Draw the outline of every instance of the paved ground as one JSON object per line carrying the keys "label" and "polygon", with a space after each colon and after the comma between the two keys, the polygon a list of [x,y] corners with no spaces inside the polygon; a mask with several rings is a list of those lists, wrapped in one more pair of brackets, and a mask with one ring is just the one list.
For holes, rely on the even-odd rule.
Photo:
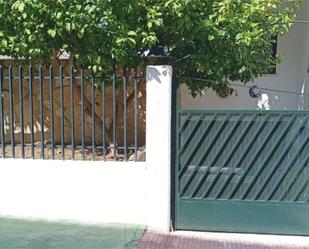
{"label": "paved ground", "polygon": [[103,225],[81,225],[65,223],[57,223],[38,221],[31,221],[0,218],[0,249],[138,249],[236,249],[309,249],[309,237],[283,236],[263,235],[241,234],[212,233],[192,232],[185,232],[181,231],[170,233],[149,230],[144,233],[145,229],[143,226],[121,225],[115,225],[111,224]]}
{"label": "paved ground", "polygon": [[147,231],[140,242],[139,249],[309,249],[309,237],[285,236],[262,235],[240,234],[212,233],[186,232],[181,232],[167,233],[155,231]]}
{"label": "paved ground", "polygon": [[119,225],[82,225],[63,223],[54,223],[38,221],[30,221],[0,218],[0,249],[135,249],[138,247],[138,243],[144,232],[145,228],[141,226]]}

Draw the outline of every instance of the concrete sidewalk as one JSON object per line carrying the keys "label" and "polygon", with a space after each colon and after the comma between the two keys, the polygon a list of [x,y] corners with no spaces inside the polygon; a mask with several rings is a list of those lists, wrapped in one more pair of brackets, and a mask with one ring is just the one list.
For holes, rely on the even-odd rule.
{"label": "concrete sidewalk", "polygon": [[169,233],[148,230],[144,235],[139,244],[139,249],[309,249],[309,237],[293,236],[262,235],[245,234],[219,233],[197,232],[190,232],[180,231]]}
{"label": "concrete sidewalk", "polygon": [[77,224],[65,222],[53,222],[34,220],[21,220],[5,218],[0,218],[0,249],[138,249],[138,243],[144,232],[145,228],[144,226],[120,224],[107,224],[103,225],[95,224]]}

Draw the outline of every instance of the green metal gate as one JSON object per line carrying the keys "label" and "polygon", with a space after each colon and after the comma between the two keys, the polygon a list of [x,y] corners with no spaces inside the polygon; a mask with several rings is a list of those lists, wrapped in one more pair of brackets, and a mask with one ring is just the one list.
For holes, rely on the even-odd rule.
{"label": "green metal gate", "polygon": [[177,109],[177,116],[175,186],[175,227],[179,230],[196,230],[242,232],[286,234],[304,234],[309,235],[309,112],[298,111],[230,111],[187,110]]}

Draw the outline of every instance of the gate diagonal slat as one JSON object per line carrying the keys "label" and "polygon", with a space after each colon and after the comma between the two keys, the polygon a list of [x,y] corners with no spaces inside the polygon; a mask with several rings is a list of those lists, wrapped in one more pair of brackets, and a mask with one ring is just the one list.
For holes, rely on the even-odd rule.
{"label": "gate diagonal slat", "polygon": [[215,122],[217,116],[215,115],[207,125],[205,130],[204,130],[203,134],[200,138],[193,149],[190,153],[188,158],[185,162],[183,166],[180,170],[179,175],[180,178],[182,178],[182,177],[191,161],[192,161],[194,157],[196,152],[207,135],[209,131],[213,126]]}
{"label": "gate diagonal slat", "polygon": [[[182,155],[185,150],[192,139],[195,135],[199,128],[203,122],[203,120],[205,116],[205,114],[201,114],[198,119],[195,125],[190,134],[186,139],[180,149],[178,153],[180,157]],[[192,122],[192,118],[190,121]]]}
{"label": "gate diagonal slat", "polygon": [[[231,114],[230,114],[226,116],[215,134],[214,139],[210,142],[208,147],[203,155],[201,159],[196,166],[198,167],[202,165],[203,161],[204,162],[208,155],[211,151],[215,143],[216,143],[222,132],[226,126],[231,116]],[[194,187],[191,196],[191,198],[195,196],[198,193],[200,186],[204,181],[207,177],[210,171],[209,170],[209,169],[205,171],[204,176],[200,179],[196,185],[195,189]]]}
{"label": "gate diagonal slat", "polygon": [[303,183],[299,189],[300,190],[295,193],[297,193],[291,201],[292,202],[297,202],[299,198],[308,184],[309,179],[308,181],[308,179],[305,179],[303,182]]}
{"label": "gate diagonal slat", "polygon": [[[209,176],[205,174],[203,178],[199,181],[199,186],[198,184],[196,190],[197,188],[197,190],[201,188],[206,178],[205,177]],[[260,126],[255,133],[253,137],[259,136],[258,135],[259,133],[262,128],[265,124],[264,122],[263,125]],[[204,158],[203,157],[199,164],[201,164],[203,162]],[[251,145],[254,141],[254,140],[253,138],[250,142]],[[249,145],[246,150],[247,150],[251,147]],[[265,121],[268,117],[268,114],[265,118]],[[244,156],[247,154],[245,153],[242,155]],[[207,174],[210,172],[206,172]],[[237,163],[236,165],[238,165]],[[196,192],[195,190],[194,192]]]}
{"label": "gate diagonal slat", "polygon": [[[233,146],[225,160],[222,164],[223,165],[227,165],[230,161],[234,155],[240,144],[243,140],[249,131],[252,127],[255,122],[255,120],[257,116],[257,114],[253,115],[250,121],[242,131],[242,132]],[[235,173],[233,173],[237,167],[239,165],[237,164],[233,164],[230,171],[228,173],[220,189],[218,189],[217,194],[216,192],[213,198],[214,199],[219,199],[223,192],[224,192],[227,185],[231,179],[231,176]]]}
{"label": "gate diagonal slat", "polygon": [[[298,154],[294,154],[293,157],[292,162],[291,160],[287,166],[286,166],[284,170],[278,178],[272,189],[268,194],[264,200],[268,201],[272,200],[275,195],[276,194],[278,189],[282,186],[282,181],[287,177],[288,173],[290,173],[294,167],[298,157]],[[308,143],[309,139],[309,137],[308,136],[306,140],[302,145],[301,152],[303,151]],[[279,197],[277,200],[281,200]],[[286,186],[285,186],[286,188],[288,187]]]}
{"label": "gate diagonal slat", "polygon": [[[242,154],[238,159],[233,165],[233,169],[235,169],[239,166],[240,166],[247,156],[252,149],[254,144],[255,144],[256,140],[259,136],[260,132],[263,130],[267,123],[266,121],[272,116],[268,115],[265,115],[263,119],[259,122],[259,126],[258,127],[255,131],[251,138]],[[236,185],[239,183],[237,182],[234,186],[234,188],[229,192],[229,196],[226,198],[229,199],[232,197],[234,189],[235,190],[237,190]],[[226,180],[227,181],[231,181],[232,179],[233,174],[229,174]],[[223,189],[219,192],[223,192],[225,190]],[[246,173],[246,172],[247,171],[243,172]]]}
{"label": "gate diagonal slat", "polygon": [[[189,158],[190,161],[187,161],[182,169],[185,169],[181,172],[180,173],[179,178],[181,179],[186,171],[190,163],[193,159],[195,154],[200,148],[201,145],[212,128],[216,122],[216,120],[215,122],[217,116],[215,115],[207,125],[205,130],[204,130],[203,134],[200,138],[198,142],[193,150],[190,155]],[[196,167],[189,178],[190,180],[185,183],[183,189],[180,191],[181,195],[185,193],[187,189],[190,185],[192,180],[191,178],[192,174],[196,171],[197,167]]]}
{"label": "gate diagonal slat", "polygon": [[[230,192],[228,198],[226,199],[230,199],[233,198],[237,191],[239,189],[245,178],[249,173],[254,164],[254,163],[259,156],[262,151],[265,147],[265,146],[274,133],[278,127],[280,125],[278,125],[281,121],[282,117],[280,116],[279,116],[276,121],[272,124],[272,126],[268,131],[265,137],[263,137],[263,143],[262,141],[255,152],[254,156],[253,156],[248,164],[247,168],[246,168],[244,173],[237,181]],[[252,139],[252,143],[250,143],[250,144],[251,149],[253,145],[256,141],[255,140],[258,136],[259,138],[260,133],[257,133],[257,137],[254,139]],[[266,122],[265,122],[261,123],[261,127],[262,127],[260,131],[263,130],[266,124]],[[239,163],[241,162],[240,160]]]}
{"label": "gate diagonal slat", "polygon": [[294,167],[292,167],[295,163],[296,162],[298,157],[303,151],[308,143],[309,139],[308,133],[305,139],[300,146],[298,153],[294,153],[292,159],[289,163],[285,168],[274,184],[272,189],[268,194],[265,199],[266,200],[271,200],[274,195],[276,194],[277,190],[280,186],[283,180],[292,169]]}
{"label": "gate diagonal slat", "polygon": [[308,165],[305,165],[309,163],[309,154],[308,152],[305,158],[299,165],[298,169],[296,170],[295,170],[294,174],[290,179],[290,180],[286,186],[285,185],[285,189],[278,198],[279,201],[284,201],[286,196],[298,180],[299,177],[302,172],[307,166]]}
{"label": "gate diagonal slat", "polygon": [[178,131],[178,134],[182,135],[185,130],[190,122],[191,120],[191,115],[192,117],[191,113],[188,113],[185,117],[184,121]]}
{"label": "gate diagonal slat", "polygon": [[[305,198],[304,202],[309,202],[309,195],[307,191],[306,193],[307,197]],[[309,180],[307,180],[307,186],[309,184]]]}
{"label": "gate diagonal slat", "polygon": [[[209,165],[209,167],[211,167],[215,164],[222,154],[226,147],[229,141],[234,134],[236,130],[237,127],[239,126],[240,122],[244,116],[244,114],[242,114],[234,124],[232,128],[230,130],[228,134],[225,138],[223,143],[216,156]],[[221,165],[216,171],[214,178],[211,183],[209,183],[208,187],[205,192],[207,196],[211,190],[212,190],[216,183],[218,178],[221,174],[222,170],[226,164],[221,164]]]}
{"label": "gate diagonal slat", "polygon": [[[309,180],[308,178],[305,178],[303,182],[299,187],[295,193],[297,193],[293,196],[295,197],[290,201],[295,202],[296,202],[301,194],[303,193],[303,191],[307,185]],[[308,162],[308,160],[306,160],[305,162],[305,164],[306,165],[306,161],[307,161],[307,164]],[[300,176],[299,174],[298,178]],[[307,166],[304,167],[307,168],[305,167]]]}
{"label": "gate diagonal slat", "polygon": [[[206,173],[218,159],[223,151],[226,144],[230,138],[230,136],[234,133],[236,128],[238,127],[239,123],[239,122],[244,115],[240,115],[238,119],[230,130],[228,137],[227,135],[223,144],[219,150],[219,153],[218,151],[217,155],[209,165],[209,169],[206,170]],[[190,176],[189,179],[185,185],[183,193],[186,192],[186,191],[195,177],[199,170],[199,165],[198,165],[194,167],[194,170]],[[220,168],[219,170],[221,170]]]}
{"label": "gate diagonal slat", "polygon": [[[294,119],[295,115],[293,115],[290,119],[290,120],[283,130],[281,132],[279,136],[277,137],[276,138],[274,145],[273,145],[271,150],[269,150],[266,156],[260,165],[255,173],[251,178],[247,186],[240,197],[240,199],[245,199],[247,195],[252,188],[252,187],[262,172],[262,171],[264,168],[264,167],[269,161],[273,155],[274,152],[280,144],[282,140],[286,134],[290,129],[293,124]],[[280,119],[284,118],[282,117],[284,116],[280,116]],[[250,163],[250,167],[252,166]],[[254,161],[251,162],[254,163]]]}
{"label": "gate diagonal slat", "polygon": [[[284,158],[286,154],[290,149],[296,139],[299,134],[299,130],[304,129],[303,125],[301,125],[305,122],[301,122],[301,124],[296,127],[298,128],[292,129],[289,130],[295,130],[295,132],[293,134],[292,139],[290,139],[290,142],[284,147],[283,151],[280,156],[277,160],[272,168],[268,173],[266,177],[263,179],[263,183],[259,185],[259,187],[254,196],[253,197],[254,200],[258,199],[264,189],[267,184],[280,163]],[[262,164],[259,170],[260,171],[264,170],[263,169],[263,164]],[[285,135],[282,134],[282,137],[280,138],[281,142]],[[277,148],[275,145],[273,148],[273,151],[277,149]],[[308,117],[305,119],[308,120]]]}

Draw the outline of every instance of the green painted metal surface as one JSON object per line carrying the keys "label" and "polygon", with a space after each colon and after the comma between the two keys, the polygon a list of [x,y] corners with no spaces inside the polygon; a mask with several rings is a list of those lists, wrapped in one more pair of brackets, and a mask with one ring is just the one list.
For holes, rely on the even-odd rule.
{"label": "green painted metal surface", "polygon": [[243,232],[286,234],[309,234],[309,112],[303,111],[218,111],[196,110],[178,110],[178,119],[175,178],[176,182],[176,206],[176,229]]}

